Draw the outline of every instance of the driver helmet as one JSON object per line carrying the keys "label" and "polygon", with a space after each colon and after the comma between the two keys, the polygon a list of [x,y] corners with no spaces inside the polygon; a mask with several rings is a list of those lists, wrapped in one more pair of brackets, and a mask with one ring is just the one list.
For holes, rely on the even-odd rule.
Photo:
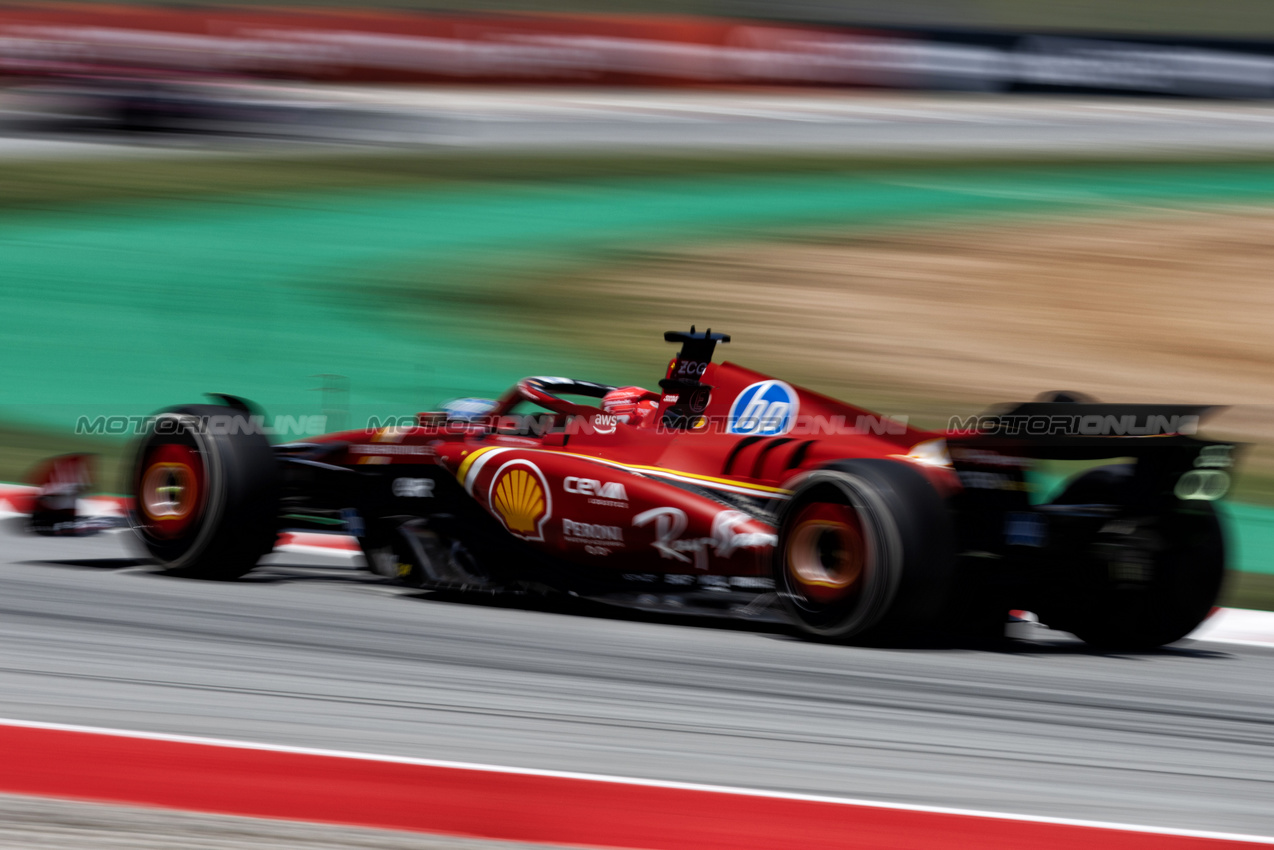
{"label": "driver helmet", "polygon": [[629,386],[612,389],[602,398],[601,407],[605,413],[615,415],[620,422],[635,425],[641,425],[658,410],[660,394],[637,386]]}

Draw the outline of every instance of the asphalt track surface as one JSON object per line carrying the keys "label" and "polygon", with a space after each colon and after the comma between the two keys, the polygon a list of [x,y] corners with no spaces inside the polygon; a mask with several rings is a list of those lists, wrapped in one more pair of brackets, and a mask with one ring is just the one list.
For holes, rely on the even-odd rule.
{"label": "asphalt track surface", "polygon": [[568,770],[922,804],[1254,834],[1274,835],[1274,650],[1199,643],[1141,655],[1099,655],[1061,636],[991,648],[896,650],[827,646],[797,640],[775,629],[740,629],[702,622],[608,617],[536,607],[438,601],[392,588],[334,558],[279,556],[240,583],[208,583],[158,576],[137,565],[121,534],[72,541],[20,537],[0,532],[0,717],[535,768]]}
{"label": "asphalt track surface", "polygon": [[515,847],[531,850],[554,850],[550,845],[499,842],[384,830],[215,815],[141,807],[123,806],[0,794],[0,849],[5,850],[252,850],[510,850]]}

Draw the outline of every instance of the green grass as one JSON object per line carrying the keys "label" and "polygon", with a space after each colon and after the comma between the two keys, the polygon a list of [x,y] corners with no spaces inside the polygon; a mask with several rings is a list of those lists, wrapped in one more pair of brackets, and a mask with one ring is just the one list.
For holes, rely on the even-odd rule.
{"label": "green grass", "polygon": [[[1255,467],[1248,461],[1241,460],[1234,481],[1229,497],[1235,501],[1260,505],[1274,506],[1274,475],[1270,474],[1266,464]],[[1263,455],[1274,452],[1274,447],[1262,446],[1257,447]]]}
{"label": "green grass", "polygon": [[251,198],[286,193],[351,190],[452,188],[469,184],[575,184],[611,179],[783,175],[851,175],[877,177],[891,172],[910,177],[974,166],[983,175],[1010,174],[1025,168],[1062,177],[1075,168],[1121,174],[1171,166],[1274,164],[1274,156],[1237,154],[1184,156],[1180,154],[1111,156],[1042,155],[1001,158],[944,155],[905,157],[801,155],[795,154],[692,155],[671,153],[634,156],[578,153],[541,155],[440,153],[382,154],[313,154],[278,156],[160,154],[150,159],[0,161],[0,209],[60,209],[76,205],[101,202]]}
{"label": "green grass", "polygon": [[[694,158],[531,160],[374,158],[272,163],[218,161],[115,164],[81,180],[68,172],[10,171],[0,202],[7,291],[0,291],[0,309],[15,327],[2,346],[9,390],[1,400],[7,420],[73,423],[80,414],[141,413],[209,391],[236,392],[281,413],[305,413],[316,373],[347,375],[361,404],[391,405],[394,413],[409,413],[450,394],[499,392],[528,369],[580,368],[627,377],[625,363],[649,362],[656,371],[664,354],[643,341],[649,361],[618,357],[613,342],[545,332],[533,308],[545,281],[573,267],[597,264],[626,250],[720,238],[748,238],[821,227],[858,227],[979,216],[1005,216],[1152,203],[1199,204],[1222,201],[1274,202],[1274,163],[998,165],[959,168],[931,163],[908,166],[820,159]],[[127,189],[130,202],[107,197]]]}
{"label": "green grass", "polygon": [[1232,572],[1223,591],[1220,603],[1223,607],[1243,608],[1274,611],[1274,575],[1258,573]]}
{"label": "green grass", "polygon": [[[1100,203],[1266,201],[1274,200],[1274,159],[1158,162],[1026,160],[992,163],[945,159],[918,162],[817,157],[537,157],[385,155],[281,159],[175,158],[136,162],[0,165],[0,237],[9,289],[0,288],[0,311],[11,322],[0,349],[1,415],[28,424],[0,428],[0,480],[17,480],[40,458],[71,450],[102,453],[101,489],[121,491],[126,442],[73,437],[66,425],[83,413],[149,413],[166,404],[197,401],[204,391],[238,392],[264,403],[271,412],[318,412],[317,372],[350,376],[362,410],[410,414],[450,395],[498,392],[523,374],[572,372],[600,379],[646,381],[662,367],[667,353],[657,339],[628,340],[613,321],[591,331],[551,315],[561,310],[608,317],[605,304],[585,304],[580,290],[545,301],[543,283],[573,268],[592,268],[645,245],[904,221],[922,225],[945,216],[990,216],[1089,209],[1087,196]],[[1260,468],[1239,478],[1237,498],[1274,503],[1274,478]],[[1243,579],[1233,588],[1237,605],[1259,605],[1269,585]],[[934,400],[881,397],[878,410],[934,409]],[[670,328],[693,318],[669,315]]]}
{"label": "green grass", "polygon": [[[171,157],[140,161],[0,164],[0,248],[4,251],[7,291],[0,289],[0,310],[12,326],[0,348],[0,416],[6,421],[73,423],[79,414],[143,413],[214,390],[253,396],[274,413],[318,412],[314,374],[335,373],[349,376],[358,400],[382,413],[410,413],[447,395],[497,391],[527,370],[572,370],[632,381],[660,367],[665,352],[643,335],[639,354],[627,326],[562,321],[559,314],[612,315],[577,285],[566,300],[548,283],[648,246],[905,222],[918,225],[972,214],[988,218],[1150,203],[1193,204],[1274,200],[1274,159],[1166,160],[1157,163],[1036,159],[984,163],[943,157],[925,161],[788,156],[591,156],[342,155],[269,159]],[[1239,490],[1263,498],[1273,490],[1268,479]],[[908,399],[883,399],[895,409],[909,409]]]}

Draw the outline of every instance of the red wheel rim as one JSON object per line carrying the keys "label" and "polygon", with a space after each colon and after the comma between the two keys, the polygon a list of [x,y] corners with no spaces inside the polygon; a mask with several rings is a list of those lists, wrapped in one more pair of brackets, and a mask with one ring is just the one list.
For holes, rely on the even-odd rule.
{"label": "red wheel rim", "polygon": [[811,602],[826,604],[842,601],[858,593],[862,585],[867,561],[867,546],[857,514],[851,507],[832,503],[812,503],[800,509],[791,526],[792,530],[787,537],[784,554],[787,572],[793,587]]}
{"label": "red wheel rim", "polygon": [[147,453],[137,492],[137,504],[150,532],[157,537],[168,539],[177,537],[184,533],[199,514],[204,487],[204,475],[202,457],[193,447],[177,444],[153,446]]}

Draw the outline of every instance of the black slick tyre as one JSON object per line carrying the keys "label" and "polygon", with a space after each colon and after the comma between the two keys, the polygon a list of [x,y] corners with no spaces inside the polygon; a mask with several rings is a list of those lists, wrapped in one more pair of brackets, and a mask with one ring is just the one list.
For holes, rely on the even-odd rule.
{"label": "black slick tyre", "polygon": [[228,580],[247,574],[275,544],[280,496],[280,473],[268,440],[241,409],[213,405],[180,406],[157,415],[137,448],[131,476],[135,503],[129,514],[131,527],[149,555],[167,572],[194,578]]}
{"label": "black slick tyre", "polygon": [[[1169,500],[1156,516],[1116,516],[1102,526],[1074,570],[1062,609],[1058,610],[1057,625],[1097,648],[1115,650],[1147,650],[1172,643],[1186,637],[1210,614],[1220,595],[1226,573],[1226,546],[1222,527],[1213,502]],[[1132,478],[1132,466],[1118,465],[1089,470],[1075,479],[1053,503],[1061,505],[1124,505]]]}
{"label": "black slick tyre", "polygon": [[773,562],[773,575],[778,595],[789,617],[801,630],[825,639],[895,642],[914,640],[939,624],[954,564],[954,543],[950,517],[942,498],[922,473],[907,464],[881,459],[861,459],[838,462],[804,476],[778,520],[779,534]]}

